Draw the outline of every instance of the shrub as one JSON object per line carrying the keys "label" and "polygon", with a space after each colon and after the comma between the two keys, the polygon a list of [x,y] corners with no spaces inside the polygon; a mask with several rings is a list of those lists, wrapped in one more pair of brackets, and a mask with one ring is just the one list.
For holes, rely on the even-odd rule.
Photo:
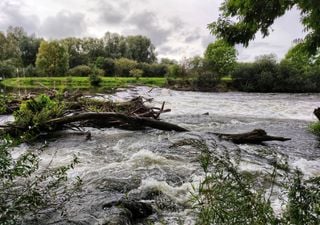
{"label": "shrub", "polygon": [[139,69],[132,69],[134,70],[130,70],[130,76],[134,77],[138,80],[141,76],[142,78],[143,72],[143,71]]}
{"label": "shrub", "polygon": [[7,62],[0,62],[0,77],[7,78],[14,77],[16,74],[16,68],[14,66]]}
{"label": "shrub", "polygon": [[163,77],[167,74],[168,70],[168,67],[166,65],[162,64],[150,64],[150,69],[149,73],[144,76],[153,77]]}
{"label": "shrub", "polygon": [[95,64],[97,67],[98,68],[103,70],[105,74],[105,76],[114,76],[115,74],[115,64],[114,60],[110,58],[98,57]]}
{"label": "shrub", "polygon": [[182,68],[178,65],[177,64],[173,64],[168,66],[167,76],[170,78],[176,78],[180,76],[181,76],[182,72]]}
{"label": "shrub", "polygon": [[320,92],[320,65],[315,65],[311,67],[309,67],[309,69],[305,71],[304,75],[305,79],[305,89],[310,92]]}
{"label": "shrub", "polygon": [[68,73],[66,73],[70,76],[76,76],[87,77],[92,73],[92,69],[89,66],[85,65],[80,65],[78,66],[77,66],[73,68],[69,69]]}
{"label": "shrub", "polygon": [[94,68],[93,67],[92,72],[89,77],[90,84],[91,86],[96,87],[100,86],[102,81],[101,77],[102,76],[100,75],[104,73],[105,72],[100,69]]}
{"label": "shrub", "polygon": [[130,71],[137,68],[138,64],[136,61],[125,58],[122,58],[115,60],[115,70],[116,76],[125,77],[129,77],[130,75]]}
{"label": "shrub", "polygon": [[215,73],[210,71],[204,71],[206,72],[201,72],[196,78],[194,81],[194,85],[197,89],[205,91],[209,91],[214,89],[219,82],[220,80],[219,76]]}
{"label": "shrub", "polygon": [[20,134],[22,139],[28,139],[37,135],[43,129],[50,129],[50,127],[45,127],[48,120],[59,117],[63,115],[64,108],[64,104],[55,100],[51,100],[47,95],[41,95],[37,97],[21,103],[19,110],[14,113],[15,122],[13,123],[18,127],[29,128],[24,134]]}
{"label": "shrub", "polygon": [[39,76],[39,72],[38,71],[33,65],[30,65],[26,67],[25,70],[25,76],[30,77],[35,77]]}

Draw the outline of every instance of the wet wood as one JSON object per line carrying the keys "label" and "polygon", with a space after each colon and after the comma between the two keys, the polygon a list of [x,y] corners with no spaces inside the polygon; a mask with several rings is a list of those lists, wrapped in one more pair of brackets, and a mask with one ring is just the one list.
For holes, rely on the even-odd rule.
{"label": "wet wood", "polygon": [[88,112],[86,113],[82,113],[74,115],[53,119],[47,122],[47,125],[51,127],[58,127],[66,125],[77,122],[86,121],[95,121],[99,124],[101,120],[101,123],[98,128],[101,128],[101,124],[106,124],[106,127],[111,124],[118,126],[128,124],[132,126],[130,127],[135,127],[139,129],[146,127],[162,130],[169,131],[174,131],[183,132],[188,130],[184,128],[174,124],[150,118],[135,116],[129,116],[124,114],[111,112],[93,113],[95,112]]}
{"label": "wet wood", "polygon": [[231,141],[237,144],[251,143],[252,144],[261,144],[262,142],[269,141],[285,141],[292,140],[289,138],[274,136],[272,136],[268,135],[266,131],[262,129],[256,129],[254,130],[249,132],[237,134],[233,134],[213,133],[217,135],[220,137],[220,138]]}
{"label": "wet wood", "polygon": [[314,113],[314,114],[318,119],[320,122],[320,107],[318,108],[316,108],[313,113]]}

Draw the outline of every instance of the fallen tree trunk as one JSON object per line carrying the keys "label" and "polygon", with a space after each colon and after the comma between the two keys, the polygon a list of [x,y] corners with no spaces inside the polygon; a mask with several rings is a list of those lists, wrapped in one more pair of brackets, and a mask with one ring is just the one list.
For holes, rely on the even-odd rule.
{"label": "fallen tree trunk", "polygon": [[231,141],[237,144],[251,143],[252,144],[261,144],[262,142],[269,141],[287,141],[292,139],[288,138],[287,138],[275,136],[269,136],[264,129],[256,129],[252,131],[244,133],[237,134],[233,134],[213,133],[219,136],[220,138]]}
{"label": "fallen tree trunk", "polygon": [[314,113],[314,114],[318,119],[320,122],[320,107],[318,108],[316,108],[313,113]]}
{"label": "fallen tree trunk", "polygon": [[188,130],[177,125],[150,118],[134,116],[129,116],[124,114],[111,112],[103,112],[101,113],[89,112],[87,113],[82,113],[75,115],[67,116],[60,118],[53,119],[47,122],[48,126],[54,127],[61,126],[76,122],[87,121],[95,121],[104,123],[106,120],[111,123],[117,121],[124,123],[129,124],[134,127],[140,128],[143,127],[149,127],[161,130],[170,131],[177,131],[179,132],[188,131]]}

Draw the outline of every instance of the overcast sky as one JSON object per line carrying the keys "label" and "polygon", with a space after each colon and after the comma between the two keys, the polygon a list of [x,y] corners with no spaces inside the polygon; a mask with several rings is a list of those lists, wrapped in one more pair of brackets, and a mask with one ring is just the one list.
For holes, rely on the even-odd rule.
{"label": "overcast sky", "polygon": [[[206,25],[215,20],[219,13],[218,8],[223,0],[0,0],[0,30],[5,31],[9,25],[24,27],[26,31],[48,39],[61,38],[73,36],[78,37],[84,37],[88,36],[101,37],[108,31],[128,35],[142,34],[149,37],[156,47],[158,58],[165,57],[180,59],[197,55],[202,55],[207,45],[215,39],[209,32]],[[237,45],[239,61],[251,61],[258,55],[274,53],[281,59],[292,44],[294,39],[303,37],[303,28],[299,21],[299,14],[298,10],[292,10],[285,16],[277,20],[273,27],[274,32],[268,37],[263,40],[259,34],[255,41],[250,44],[247,49]]]}

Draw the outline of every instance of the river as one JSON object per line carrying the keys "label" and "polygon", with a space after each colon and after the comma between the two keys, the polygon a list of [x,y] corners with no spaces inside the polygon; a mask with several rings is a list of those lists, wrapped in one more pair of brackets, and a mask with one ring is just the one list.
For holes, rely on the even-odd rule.
{"label": "river", "polygon": [[[144,131],[127,131],[115,129],[96,130],[88,128],[92,134],[92,140],[87,141],[84,136],[74,135],[68,135],[49,142],[48,146],[42,154],[42,165],[48,164],[54,155],[54,165],[62,165],[69,162],[74,154],[78,155],[80,162],[69,174],[70,178],[80,175],[84,183],[80,198],[74,198],[67,206],[67,216],[62,217],[51,212],[44,219],[42,224],[108,224],[111,218],[117,215],[117,211],[111,208],[103,208],[105,204],[122,198],[136,196],[140,199],[149,200],[158,211],[147,219],[157,224],[194,224],[194,216],[188,202],[193,185],[197,185],[203,175],[198,159],[200,151],[189,146],[179,147],[170,147],[178,141],[190,138],[200,139],[217,144],[212,151],[217,151],[223,147],[233,151],[240,151],[242,158],[241,169],[251,171],[268,171],[271,167],[272,155],[277,154],[287,160],[291,168],[299,167],[307,177],[320,175],[320,153],[319,142],[315,136],[308,131],[308,126],[311,122],[316,120],[312,113],[315,108],[320,106],[320,94],[285,94],[223,93],[182,92],[157,88],[138,87],[127,90],[120,91],[113,95],[103,97],[107,99],[118,100],[126,100],[139,95],[154,99],[152,104],[161,105],[164,100],[167,108],[173,109],[170,113],[162,114],[161,118],[166,121],[175,123],[192,131],[185,133],[168,132],[149,129]],[[293,138],[287,142],[270,142],[263,146],[255,145],[236,145],[219,139],[211,132],[234,133],[251,131],[256,128],[262,128],[272,135]],[[147,196],[157,191],[161,192],[161,196]],[[279,211],[280,205],[275,200],[274,207]],[[145,221],[141,221],[136,224],[150,224]]]}

